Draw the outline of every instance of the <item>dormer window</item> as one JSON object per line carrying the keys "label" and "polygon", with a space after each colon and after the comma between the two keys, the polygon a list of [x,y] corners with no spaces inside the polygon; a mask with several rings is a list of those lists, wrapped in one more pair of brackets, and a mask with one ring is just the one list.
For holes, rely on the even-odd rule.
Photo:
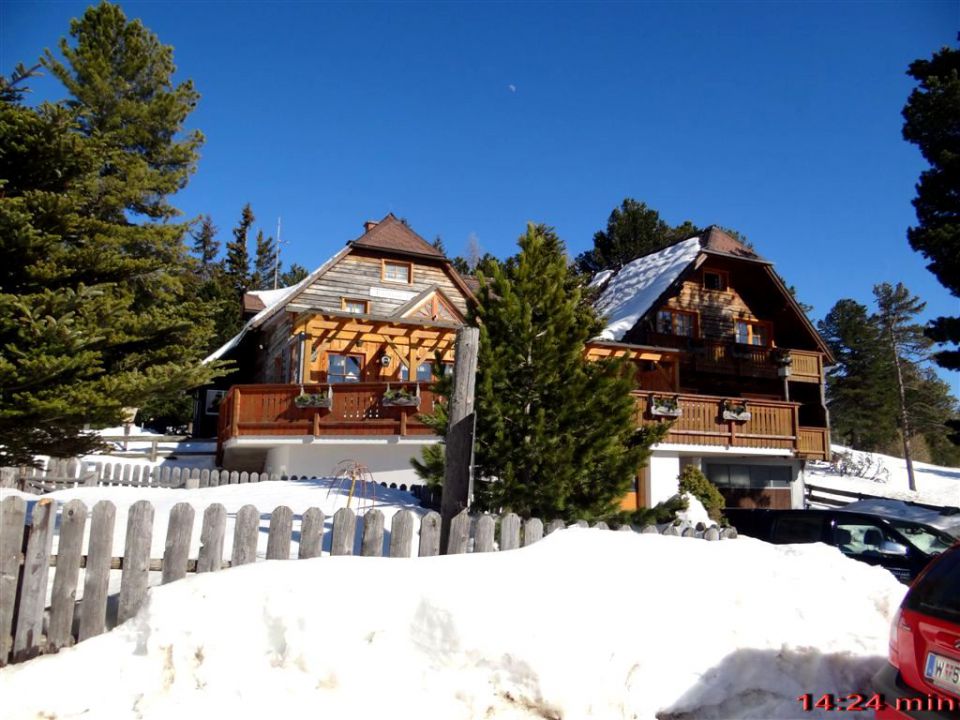
{"label": "dormer window", "polygon": [[412,281],[412,264],[407,262],[387,260],[382,260],[382,280],[394,283],[410,284]]}
{"label": "dormer window", "polygon": [[727,275],[725,272],[713,270],[704,270],[703,275],[703,286],[705,290],[720,291],[726,291],[728,286]]}
{"label": "dormer window", "polygon": [[365,300],[361,300],[349,298],[342,298],[342,310],[349,313],[358,314],[367,314],[368,310],[368,302]]}
{"label": "dormer window", "polygon": [[657,332],[663,334],[690,337],[696,337],[696,314],[692,312],[675,310],[660,310],[657,314],[656,322]]}

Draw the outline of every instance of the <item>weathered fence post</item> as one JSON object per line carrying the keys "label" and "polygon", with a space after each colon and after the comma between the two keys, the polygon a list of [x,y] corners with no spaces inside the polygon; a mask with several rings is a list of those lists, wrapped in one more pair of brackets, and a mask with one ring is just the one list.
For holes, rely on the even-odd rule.
{"label": "weathered fence post", "polygon": [[26,503],[21,497],[7,497],[0,504],[0,666],[5,664],[13,646],[13,616],[16,599],[26,512]]}
{"label": "weathered fence post", "polygon": [[84,532],[87,516],[87,508],[81,500],[71,500],[62,509],[57,556],[57,562],[51,600],[50,619],[47,637],[47,647],[54,650],[70,645],[72,641],[72,630]]}
{"label": "weathered fence post", "polygon": [[234,536],[231,566],[236,566],[256,561],[257,543],[260,521],[259,512],[255,506],[247,504],[238,511],[235,521]]}
{"label": "weathered fence post", "polygon": [[518,515],[514,513],[507,513],[501,517],[500,538],[500,551],[516,549],[520,547],[520,519]]}
{"label": "weathered fence post", "polygon": [[195,512],[193,506],[188,503],[180,502],[172,508],[169,515],[165,547],[162,563],[162,584],[185,578]]}
{"label": "weathered fence post", "polygon": [[366,512],[363,516],[363,530],[361,550],[361,555],[369,557],[381,557],[383,552],[384,520],[383,514],[380,510],[372,509]]}
{"label": "weathered fence post", "polygon": [[43,498],[34,506],[26,554],[24,560],[23,574],[16,630],[14,637],[13,662],[26,660],[40,652],[39,642],[42,632],[43,615],[46,604],[46,592],[56,510],[56,502],[50,499]]}
{"label": "weathered fence post", "polygon": [[445,442],[445,472],[441,504],[441,546],[446,552],[452,519],[460,512],[469,506],[473,449],[475,379],[479,341],[479,329],[464,326],[458,329],[456,337],[455,360],[451,394],[448,407],[449,422]]}
{"label": "weathered fence post", "polygon": [[116,509],[112,502],[103,500],[96,503],[91,514],[91,525],[84,579],[84,590],[80,610],[80,622],[78,636],[79,641],[101,634],[105,629],[110,567],[113,550],[113,538]]}
{"label": "weathered fence post", "polygon": [[470,535],[470,531],[472,522],[467,510],[464,509],[454,517],[450,524],[448,543],[446,554],[461,554],[467,552]]}
{"label": "weathered fence post", "polygon": [[419,549],[418,553],[420,557],[434,556],[439,555],[440,549],[440,534],[441,518],[439,513],[432,511],[424,516],[421,521]]}
{"label": "weathered fence post", "polygon": [[411,553],[413,528],[413,515],[410,511],[404,510],[394,513],[391,524],[390,551],[390,557],[410,557]]}
{"label": "weathered fence post", "polygon": [[131,506],[128,515],[121,587],[117,623],[121,624],[135,615],[145,600],[149,583],[149,567],[154,509],[151,503],[142,499]]}
{"label": "weathered fence post", "polygon": [[290,550],[293,515],[292,510],[286,506],[278,506],[273,511],[270,522],[266,558],[270,559],[287,560],[290,556]]}
{"label": "weathered fence post", "polygon": [[218,571],[222,568],[226,517],[226,509],[222,504],[216,503],[207,507],[204,513],[203,522],[201,529],[200,544],[197,566],[197,573]]}
{"label": "weathered fence post", "polygon": [[302,515],[301,528],[298,556],[301,559],[320,557],[322,553],[322,539],[324,528],[324,514],[319,508],[311,507]]}
{"label": "weathered fence post", "polygon": [[524,522],[524,532],[523,545],[526,547],[542,539],[544,530],[542,521],[537,518],[530,518]]}
{"label": "weathered fence post", "polygon": [[331,544],[331,555],[337,556],[342,555],[353,555],[356,530],[356,517],[353,511],[348,508],[340,508],[334,515],[333,532]]}
{"label": "weathered fence post", "polygon": [[489,515],[483,515],[477,519],[476,526],[474,552],[490,552],[494,551],[495,522],[493,517]]}

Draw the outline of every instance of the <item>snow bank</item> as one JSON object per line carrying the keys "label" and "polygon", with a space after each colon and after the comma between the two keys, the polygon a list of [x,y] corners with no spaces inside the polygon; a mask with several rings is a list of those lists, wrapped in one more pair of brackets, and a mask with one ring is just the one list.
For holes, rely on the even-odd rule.
{"label": "snow bank", "polygon": [[824,545],[774,546],[745,538],[721,542],[572,528],[553,534],[530,548],[508,552],[416,559],[329,557],[297,562],[265,562],[192,578],[151,590],[149,602],[133,620],[111,632],[65,651],[0,671],[5,718],[145,718],[195,717],[482,718],[757,718],[800,717],[797,695],[860,692],[886,655],[888,623],[905,590],[887,571],[849,560]]}
{"label": "snow bank", "polygon": [[838,445],[831,445],[833,453],[851,454],[852,458],[864,466],[869,466],[869,478],[851,474],[841,475],[832,464],[824,462],[809,462],[805,471],[806,480],[813,485],[945,507],[960,507],[960,468],[939,466],[925,463],[914,462],[917,491],[910,491],[904,459],[877,453],[863,453]]}

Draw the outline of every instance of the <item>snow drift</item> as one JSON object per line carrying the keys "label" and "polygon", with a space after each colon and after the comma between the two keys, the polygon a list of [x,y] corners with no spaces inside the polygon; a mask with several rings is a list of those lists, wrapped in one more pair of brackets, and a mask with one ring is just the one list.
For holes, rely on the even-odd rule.
{"label": "snow drift", "polygon": [[824,545],[774,546],[745,538],[719,542],[598,530],[572,529],[556,533],[528,548],[509,552],[415,559],[328,557],[305,561],[271,561],[192,578],[152,590],[148,604],[129,623],[74,648],[0,671],[4,718],[338,717],[513,718],[766,718],[799,716],[798,694],[861,692],[885,656],[889,621],[905,590],[887,571],[851,561]]}

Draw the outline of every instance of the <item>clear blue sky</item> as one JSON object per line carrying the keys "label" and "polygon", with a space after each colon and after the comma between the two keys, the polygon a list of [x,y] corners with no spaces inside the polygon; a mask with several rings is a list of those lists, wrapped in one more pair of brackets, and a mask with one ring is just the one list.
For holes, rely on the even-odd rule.
{"label": "clear blue sky", "polygon": [[[929,303],[930,314],[958,312],[958,301],[943,290],[906,243],[905,230],[915,219],[910,201],[923,162],[916,148],[901,140],[901,109],[913,84],[904,72],[910,62],[956,40],[960,3],[951,2],[737,3],[432,3],[418,4],[239,3],[209,2],[122,2],[123,8],[174,47],[179,77],[193,79],[203,97],[189,124],[207,135],[198,172],[177,201],[188,217],[210,212],[226,241],[244,203],[250,201],[263,228],[272,234],[282,214],[285,259],[313,268],[361,231],[362,222],[394,211],[428,239],[441,235],[450,254],[462,253],[471,234],[491,253],[508,256],[529,219],[555,225],[573,255],[587,248],[614,206],[627,196],[647,202],[671,222],[717,223],[740,230],[770,259],[820,318],[840,296],[869,302],[873,283],[901,280]],[[30,62],[67,32],[69,19],[82,13],[88,2],[4,2],[0,3],[0,64],[5,73],[18,61]],[[61,91],[49,78],[34,84],[37,97],[60,97]]]}

